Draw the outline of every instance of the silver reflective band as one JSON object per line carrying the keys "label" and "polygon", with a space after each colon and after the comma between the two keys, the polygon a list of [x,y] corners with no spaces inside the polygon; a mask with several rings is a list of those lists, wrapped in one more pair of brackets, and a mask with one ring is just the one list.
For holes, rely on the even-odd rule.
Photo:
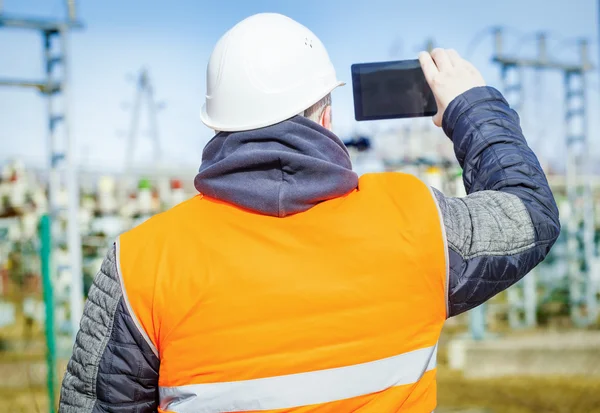
{"label": "silver reflective band", "polygon": [[448,240],[446,232],[446,228],[442,211],[440,207],[439,202],[434,192],[433,187],[429,186],[428,187],[436,207],[438,214],[442,233],[442,237],[444,246],[445,266],[445,283],[444,287],[445,291],[444,294],[445,298],[446,318],[449,318],[450,315],[449,310],[449,268],[450,264],[449,259],[448,244]]}
{"label": "silver reflective band", "polygon": [[177,413],[214,413],[280,409],[331,402],[360,396],[381,391],[391,387],[415,383],[421,378],[424,373],[436,367],[437,345],[375,361],[349,366],[288,375],[241,381],[186,385],[174,387],[160,387],[160,405],[161,409]]}
{"label": "silver reflective band", "polygon": [[140,322],[132,308],[128,296],[127,291],[124,284],[123,273],[121,268],[120,247],[120,235],[116,240],[115,245],[117,273],[118,273],[120,284],[122,292],[122,296],[125,305],[131,317],[134,324],[156,357],[160,359],[159,353],[156,347],[149,337],[147,333],[142,326]]}

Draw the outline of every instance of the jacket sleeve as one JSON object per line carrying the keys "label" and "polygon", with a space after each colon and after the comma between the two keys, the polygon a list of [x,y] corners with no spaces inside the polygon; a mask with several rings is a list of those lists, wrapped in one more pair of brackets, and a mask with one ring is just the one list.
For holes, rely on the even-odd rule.
{"label": "jacket sleeve", "polygon": [[128,311],[124,298],[116,263],[114,246],[109,252],[94,280],[85,307],[78,334],[62,385],[60,398],[59,413],[135,412],[139,413],[156,412],[158,404],[158,380],[159,360],[142,336]]}
{"label": "jacket sleeve", "polygon": [[543,171],[535,155],[528,146],[520,127],[518,114],[511,109],[499,91],[490,87],[478,87],[470,90],[456,98],[447,108],[443,120],[443,129],[453,143],[457,159],[463,169],[463,179],[468,196],[461,198],[446,197],[438,191],[434,190],[443,217],[448,245],[449,261],[449,275],[448,296],[449,316],[454,316],[481,304],[518,281],[545,258],[560,233],[558,209]]}

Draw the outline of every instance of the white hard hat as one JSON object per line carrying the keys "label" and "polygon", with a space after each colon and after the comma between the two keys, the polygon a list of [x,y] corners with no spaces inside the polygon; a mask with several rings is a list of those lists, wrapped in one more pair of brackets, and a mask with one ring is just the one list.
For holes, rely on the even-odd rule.
{"label": "white hard hat", "polygon": [[337,80],[335,70],[321,41],[306,27],[283,15],[263,12],[243,20],[223,35],[216,45],[210,57],[207,69],[207,87],[206,100],[201,113],[202,122],[211,129],[219,131],[237,131],[254,129],[272,125],[297,115],[317,102],[343,83]]}

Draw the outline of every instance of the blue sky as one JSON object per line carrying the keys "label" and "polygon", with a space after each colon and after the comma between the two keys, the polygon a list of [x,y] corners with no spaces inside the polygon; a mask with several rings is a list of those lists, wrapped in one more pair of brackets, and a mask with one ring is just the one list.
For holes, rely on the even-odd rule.
{"label": "blue sky", "polygon": [[[214,44],[226,30],[248,15],[266,11],[286,14],[310,28],[325,44],[341,80],[350,81],[350,64],[358,62],[414,58],[429,37],[433,37],[437,45],[454,48],[471,59],[482,72],[488,83],[499,88],[499,69],[490,62],[493,42],[487,28],[498,25],[508,26],[506,50],[532,55],[536,49],[534,39],[526,34],[543,30],[550,32],[550,53],[555,57],[576,59],[576,49],[570,39],[586,36],[593,41],[592,60],[598,61],[597,0],[505,0],[501,1],[459,0],[454,1],[350,0],[257,1],[149,0],[80,0],[77,8],[86,29],[71,35],[73,135],[77,143],[76,157],[79,162],[119,170],[124,163],[125,137],[130,115],[124,105],[133,101],[134,86],[126,78],[144,66],[149,69],[158,99],[166,103],[159,115],[159,128],[164,161],[171,165],[199,165],[202,147],[212,135],[201,123],[198,116],[205,90],[204,77],[207,60]],[[2,88],[0,92],[0,160],[17,155],[29,163],[43,165],[46,161],[45,101],[33,91]],[[560,162],[564,147],[562,113],[562,84],[560,76],[551,74],[539,76],[529,72],[526,76],[526,104],[521,115],[528,138],[541,157]],[[3,28],[0,32],[0,77],[40,78],[42,73],[40,35]],[[359,131],[372,131],[384,127],[402,126],[402,121],[357,124],[353,119],[351,85],[334,92],[334,128],[343,138]],[[4,13],[13,15],[63,16],[62,0],[4,0]],[[599,102],[600,90],[598,77],[595,72],[590,78],[590,129],[592,142],[598,141],[600,132]],[[152,151],[149,138],[142,136],[136,149],[135,160],[137,164],[149,163]],[[599,154],[598,145],[594,144],[595,155]]]}

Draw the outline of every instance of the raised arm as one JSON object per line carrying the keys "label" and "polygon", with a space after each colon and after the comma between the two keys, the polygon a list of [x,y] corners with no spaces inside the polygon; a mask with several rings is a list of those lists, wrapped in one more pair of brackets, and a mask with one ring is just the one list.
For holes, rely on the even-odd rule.
{"label": "raised arm", "polygon": [[485,87],[481,76],[471,64],[460,58],[456,52],[437,49],[432,54],[433,58],[422,55],[421,60],[425,73],[433,63],[442,75],[435,81],[436,72],[429,74],[428,79],[437,98],[440,111],[434,121],[438,126],[442,126],[448,137],[453,141],[456,157],[463,169],[464,184],[468,195],[463,198],[445,197],[440,191],[435,192],[443,216],[447,237],[450,263],[449,286],[449,316],[457,315],[478,305],[514,284],[545,258],[560,233],[558,210],[544,173],[533,151],[529,148],[521,130],[517,113],[511,109],[500,92],[490,87]]}

